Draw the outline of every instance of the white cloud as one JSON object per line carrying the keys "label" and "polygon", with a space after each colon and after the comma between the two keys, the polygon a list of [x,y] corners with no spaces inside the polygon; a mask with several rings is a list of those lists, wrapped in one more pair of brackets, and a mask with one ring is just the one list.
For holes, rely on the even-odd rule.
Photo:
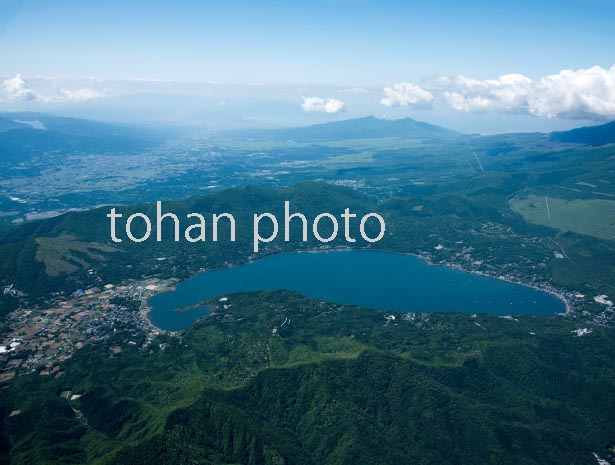
{"label": "white cloud", "polygon": [[615,118],[615,65],[608,69],[597,66],[588,69],[564,70],[556,74],[545,76],[535,81],[525,76],[518,74],[503,75],[494,80],[479,80],[463,76],[437,78],[431,81],[433,85],[444,90],[442,96],[455,110],[463,112],[494,112],[523,113],[550,118],[557,117],[575,119],[583,118],[599,120]]}
{"label": "white cloud", "polygon": [[434,99],[433,94],[429,91],[411,83],[405,82],[400,82],[384,88],[385,97],[381,100],[381,104],[388,107],[403,106],[426,107],[430,107]]}
{"label": "white cloud", "polygon": [[492,111],[511,112],[522,112],[527,111],[527,100],[532,88],[532,80],[522,75],[516,74],[501,75],[497,80],[479,80],[463,76],[459,76],[452,78],[439,78],[437,83],[446,87],[450,87],[455,90],[443,92],[444,98],[455,110],[465,112],[488,112]]}
{"label": "white cloud", "polygon": [[344,110],[345,106],[344,102],[340,100],[334,98],[306,97],[302,97],[303,101],[301,105],[303,111],[308,112],[321,112],[325,113],[334,114],[338,113]]}
{"label": "white cloud", "polygon": [[103,97],[106,95],[98,91],[91,89],[85,88],[73,89],[75,90],[67,89],[59,89],[57,100],[62,101],[66,101],[81,102]]}
{"label": "white cloud", "polygon": [[[68,86],[56,87],[57,80],[45,77],[33,78],[33,91],[28,81],[21,74],[17,74],[15,77],[7,79],[1,82],[0,101],[15,102],[27,102],[34,101],[45,104],[51,103],[72,102],[82,102],[107,96],[107,91],[102,91],[89,87],[81,87],[78,82],[73,82],[67,81]],[[95,86],[100,81],[95,78],[90,78],[89,83]]]}
{"label": "white cloud", "polygon": [[4,94],[4,98],[8,101],[29,101],[36,100],[36,94],[29,88],[28,83],[22,76],[21,74],[18,74],[14,77],[2,81],[2,86]]}
{"label": "white cloud", "polygon": [[554,117],[608,119],[615,117],[615,64],[608,69],[597,66],[588,69],[570,70],[564,70],[557,74],[544,77],[537,82],[532,93],[528,99],[530,112],[538,116]]}

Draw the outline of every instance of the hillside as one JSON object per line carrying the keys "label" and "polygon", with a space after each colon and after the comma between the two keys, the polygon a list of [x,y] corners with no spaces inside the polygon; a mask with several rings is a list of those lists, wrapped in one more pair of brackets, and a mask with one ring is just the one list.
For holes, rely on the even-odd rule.
{"label": "hillside", "polygon": [[1,133],[17,129],[25,129],[29,127],[27,124],[17,122],[13,119],[5,117],[0,116],[0,133]]}
{"label": "hillside", "polygon": [[[293,293],[280,291],[228,296],[230,307],[218,309],[179,338],[163,336],[148,344],[130,327],[119,327],[110,338],[81,350],[65,365],[59,379],[35,375],[19,377],[4,394],[0,405],[5,412],[20,410],[6,420],[2,442],[13,463],[186,464],[354,464],[411,463],[430,464],[510,464],[591,463],[593,452],[601,452],[614,440],[615,378],[613,330],[601,329],[581,338],[572,334],[573,325],[560,319],[538,319],[526,316],[513,321],[486,315],[435,314],[399,316],[395,324],[388,324],[385,313],[312,301]],[[80,426],[71,408],[78,408],[89,426]],[[67,392],[79,398],[69,402],[59,394]],[[291,323],[280,327],[287,317]]]}
{"label": "hillside", "polygon": [[49,155],[84,153],[125,153],[146,148],[162,141],[161,135],[144,129],[73,118],[58,117],[39,113],[0,113],[0,163],[21,163],[28,162],[35,157],[41,157]]}
{"label": "hillside", "polygon": [[[322,212],[329,212],[338,217],[347,207],[359,215],[376,211],[386,219],[387,233],[376,247],[406,253],[420,254],[436,262],[497,275],[508,274],[522,281],[546,282],[571,291],[582,290],[586,293],[609,293],[608,283],[615,272],[611,264],[615,243],[591,237],[568,234],[557,236],[557,243],[566,250],[569,261],[556,258],[550,229],[529,224],[512,211],[504,199],[501,207],[490,199],[489,184],[479,184],[462,194],[437,194],[433,196],[392,198],[379,202],[353,189],[319,182],[307,182],[283,189],[243,187],[163,203],[163,208],[183,219],[182,234],[188,212],[200,212],[210,219],[212,213],[231,212],[237,221],[237,242],[223,240],[212,242],[209,222],[206,241],[195,244],[172,240],[173,228],[164,229],[161,243],[153,239],[137,244],[125,239],[121,244],[111,242],[108,214],[110,207],[66,214],[17,226],[0,235],[0,285],[13,285],[28,296],[30,303],[43,299],[49,292],[69,292],[95,284],[100,280],[111,283],[153,275],[165,278],[186,279],[202,270],[219,268],[230,263],[237,264],[278,252],[299,250],[324,245],[312,239],[302,243],[298,223],[294,223],[289,243],[281,239],[262,245],[258,255],[252,251],[252,214],[267,211],[282,219],[284,201],[289,200],[293,208],[305,214],[309,221]],[[152,219],[157,215],[154,203],[118,207],[117,211],[126,217],[135,212],[144,212]],[[361,240],[349,245],[340,233],[328,246],[374,246]],[[0,316],[17,301],[0,295]],[[229,237],[224,222],[219,232],[220,237]],[[470,247],[472,262],[466,259]],[[488,232],[492,226],[500,233]],[[441,243],[445,248],[433,249]]]}
{"label": "hillside", "polygon": [[[293,208],[312,218],[322,212],[326,211],[339,216],[346,207],[359,214],[364,214],[374,209],[373,203],[364,195],[347,188],[320,183],[303,183],[291,188],[278,190],[245,187],[163,203],[165,211],[173,212],[186,223],[186,214],[194,212],[202,213],[210,222],[212,213],[231,212],[237,221],[237,241],[221,240],[215,243],[211,239],[211,223],[207,224],[207,241],[194,245],[185,241],[174,242],[172,228],[165,228],[161,243],[154,239],[140,244],[125,239],[121,244],[113,243],[110,236],[109,207],[80,212],[72,212],[52,218],[23,224],[6,231],[0,238],[0,284],[7,285],[12,283],[32,296],[41,296],[53,289],[75,289],[88,281],[87,268],[95,267],[99,277],[114,282],[129,277],[137,277],[143,274],[158,273],[186,278],[204,268],[215,268],[227,263],[243,263],[252,255],[252,214],[264,211],[272,212],[279,218],[283,218],[284,201],[289,200]],[[317,245],[314,240],[304,244],[298,243],[301,236],[297,229],[291,242],[280,240],[263,247],[261,254]],[[126,217],[135,212],[142,212],[155,219],[156,215],[155,203],[117,207],[117,211]],[[220,223],[219,236],[228,238],[228,223]],[[342,245],[342,236],[330,245]],[[159,262],[158,257],[169,257]]]}
{"label": "hillside", "polygon": [[563,132],[555,132],[550,135],[550,140],[560,142],[575,143],[593,146],[598,146],[608,144],[615,143],[615,121],[613,121],[608,123],[601,125],[578,128]]}

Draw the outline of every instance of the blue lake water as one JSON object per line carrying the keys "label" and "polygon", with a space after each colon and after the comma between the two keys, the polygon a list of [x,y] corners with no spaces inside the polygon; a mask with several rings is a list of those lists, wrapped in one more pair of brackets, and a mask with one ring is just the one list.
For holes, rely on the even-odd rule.
{"label": "blue lake water", "polygon": [[184,311],[178,309],[230,293],[282,289],[298,291],[306,296],[340,304],[353,304],[384,311],[488,313],[498,315],[520,314],[551,315],[565,310],[565,304],[554,295],[528,287],[440,266],[433,266],[418,257],[381,251],[352,250],[317,253],[293,253],[277,255],[234,267],[205,272],[179,284],[175,290],[156,295],[149,300],[151,321],[158,327],[169,330],[187,329],[199,318],[207,314],[209,309],[203,306]]}

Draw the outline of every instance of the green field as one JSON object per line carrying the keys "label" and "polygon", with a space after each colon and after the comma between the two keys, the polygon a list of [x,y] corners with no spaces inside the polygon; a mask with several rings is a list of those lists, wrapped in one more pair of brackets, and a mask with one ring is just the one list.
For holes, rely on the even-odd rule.
{"label": "green field", "polygon": [[36,242],[38,246],[35,257],[37,261],[44,262],[46,269],[46,273],[50,276],[58,276],[63,273],[70,274],[78,270],[79,267],[86,268],[89,266],[89,259],[97,260],[104,259],[100,252],[109,253],[117,252],[119,250],[107,245],[95,243],[86,243],[78,241],[73,236],[65,235],[56,238],[44,237],[37,237]]}
{"label": "green field", "polygon": [[509,203],[512,210],[522,215],[527,222],[552,227],[564,231],[569,231],[608,240],[615,240],[615,201],[599,199],[580,200],[582,199],[568,200],[552,197],[533,195],[516,196]]}

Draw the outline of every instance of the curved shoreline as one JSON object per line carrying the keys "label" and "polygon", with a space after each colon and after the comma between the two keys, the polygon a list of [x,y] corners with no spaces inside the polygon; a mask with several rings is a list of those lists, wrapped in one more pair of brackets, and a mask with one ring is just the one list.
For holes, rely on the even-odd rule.
{"label": "curved shoreline", "polygon": [[[554,288],[543,288],[536,285],[518,280],[492,275],[485,272],[474,270],[469,270],[457,264],[446,264],[434,263],[426,256],[409,252],[401,252],[393,249],[381,248],[360,248],[338,247],[327,249],[313,249],[307,250],[304,252],[316,253],[330,251],[349,251],[360,250],[381,251],[415,257],[420,259],[430,266],[438,266],[452,269],[466,273],[473,274],[492,279],[496,279],[516,285],[520,285],[542,292],[548,293],[556,297],[565,305],[566,311],[563,313],[558,313],[555,315],[567,315],[571,313],[573,309],[566,296],[560,291]],[[298,254],[303,251],[297,251]]]}
{"label": "curved shoreline", "polygon": [[554,288],[543,288],[536,285],[518,280],[492,275],[485,272],[474,270],[469,270],[464,268],[460,265],[452,264],[443,264],[433,263],[428,257],[418,254],[399,252],[392,250],[382,249],[380,250],[386,250],[395,253],[417,257],[424,261],[431,266],[441,266],[489,278],[496,279],[518,285],[521,285],[542,292],[548,293],[556,297],[565,304],[566,311],[563,313],[558,313],[555,315],[567,315],[571,313],[573,309],[565,295],[561,292]]}
{"label": "curved shoreline", "polygon": [[462,272],[499,280],[513,284],[527,287],[540,292],[548,293],[555,297],[563,303],[566,311],[553,314],[553,316],[558,316],[569,315],[574,310],[564,293],[552,287],[546,288],[540,287],[534,284],[499,276],[495,276],[481,271],[464,269],[461,265],[444,263],[433,263],[430,258],[423,255],[384,248],[356,247],[338,246],[325,248],[312,248],[300,250],[272,252],[273,253],[264,254],[255,260],[248,260],[244,262],[228,264],[224,267],[214,268],[197,273],[175,285],[155,293],[147,299],[145,299],[140,310],[141,314],[153,328],[169,333],[178,332],[166,330],[155,325],[148,316],[153,308],[149,304],[148,300],[156,295],[175,290],[176,286],[186,282],[204,273],[211,271],[220,270],[248,264],[264,259],[284,254],[301,253],[319,253],[353,251],[378,251],[414,257],[420,259],[430,266],[438,266],[447,268]]}

